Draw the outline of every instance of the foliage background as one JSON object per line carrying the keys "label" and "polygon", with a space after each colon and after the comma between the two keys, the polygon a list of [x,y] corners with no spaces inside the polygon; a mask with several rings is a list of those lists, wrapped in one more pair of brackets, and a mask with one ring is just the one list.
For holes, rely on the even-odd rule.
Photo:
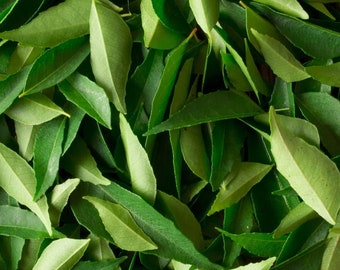
{"label": "foliage background", "polygon": [[339,262],[339,225],[340,157],[340,106],[339,102],[340,66],[339,0],[260,0],[243,2],[223,0],[72,0],[58,1],[36,0],[5,0],[0,6],[0,269],[9,269],[309,269],[337,269]]}

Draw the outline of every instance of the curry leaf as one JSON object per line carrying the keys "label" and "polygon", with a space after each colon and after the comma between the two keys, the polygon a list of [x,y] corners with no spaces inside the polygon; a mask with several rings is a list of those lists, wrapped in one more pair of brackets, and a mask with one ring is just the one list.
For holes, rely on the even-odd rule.
{"label": "curry leaf", "polygon": [[249,190],[265,176],[271,169],[273,165],[268,165],[264,164],[248,162],[243,162],[239,164],[236,164],[231,172],[226,177],[226,178],[222,184],[214,202],[209,211],[208,216],[214,213],[230,206],[236,203],[243,197],[247,194]]}
{"label": "curry leaf", "polygon": [[27,161],[30,161],[33,157],[33,152],[35,137],[39,126],[31,125],[26,125],[22,124],[19,122],[15,121],[15,130],[17,137],[17,142],[19,146],[19,154],[24,157]]}
{"label": "curry leaf", "polygon": [[61,166],[69,172],[75,177],[83,181],[88,182],[95,184],[107,185],[110,184],[110,181],[102,175],[101,171],[98,168],[96,162],[84,141],[80,138],[77,138],[73,143],[66,153],[61,161]]}
{"label": "curry leaf", "polygon": [[[277,122],[277,117],[272,107],[269,116],[271,128],[271,151],[275,159],[278,171],[288,180],[290,184],[306,203],[312,208],[321,216],[331,224],[335,224],[335,217],[339,209],[339,207],[335,197],[340,188],[339,184],[340,174],[334,163],[316,147],[309,144],[301,138],[295,136],[288,130],[284,127],[284,123]],[[315,166],[315,160],[318,160],[318,166]]]}
{"label": "curry leaf", "polygon": [[133,251],[144,251],[148,250],[157,249],[156,245],[138,226],[133,219],[128,211],[124,208],[118,204],[114,204],[94,197],[88,197],[83,197],[94,205],[98,211],[107,232],[109,232],[116,245],[123,249]]}
{"label": "curry leaf", "polygon": [[20,96],[39,92],[60,82],[76,70],[76,69],[87,56],[89,53],[89,47],[87,38],[82,37],[73,40],[69,40],[52,49],[48,50],[43,54],[34,62],[29,74],[24,91]]}
{"label": "curry leaf", "polygon": [[147,154],[145,150],[140,143],[136,135],[132,131],[130,125],[122,114],[120,114],[120,128],[123,142],[124,146],[129,170],[131,179],[132,188],[134,192],[142,197],[151,204],[153,204],[156,196],[156,179],[151,165]]}
{"label": "curry leaf", "polygon": [[36,200],[45,193],[50,186],[52,186],[56,178],[59,167],[59,160],[62,153],[62,146],[64,135],[65,122],[66,118],[56,118],[42,125],[39,129],[36,135],[35,139],[34,148],[34,152],[33,169],[34,169],[37,182],[36,185],[36,191],[34,197],[35,201]]}
{"label": "curry leaf", "polygon": [[118,111],[126,114],[125,96],[126,94],[125,89],[131,62],[132,37],[129,28],[119,14],[114,10],[112,8],[109,1],[105,0],[97,1],[92,1],[90,20],[90,34],[91,56],[91,64],[96,80],[100,86],[104,88],[111,102],[113,102]]}
{"label": "curry leaf", "polygon": [[264,35],[258,32],[254,29],[251,29],[252,32],[258,42],[265,60],[272,69],[275,74],[284,80],[288,82],[297,81],[303,80],[311,76],[307,73],[302,65],[286,47],[277,40],[267,35]]}
{"label": "curry leaf", "polygon": [[67,0],[54,7],[52,7],[43,12],[37,17],[29,23],[24,25],[17,29],[0,33],[0,37],[4,39],[14,40],[24,44],[41,47],[53,47],[69,39],[81,36],[88,33],[88,25],[90,10],[91,0]]}
{"label": "curry leaf", "polygon": [[280,0],[255,0],[255,1],[260,3],[265,4],[278,10],[284,13],[303,19],[308,19],[309,17],[308,13],[304,10],[297,0],[288,0],[284,1]]}
{"label": "curry leaf", "polygon": [[0,206],[1,213],[0,220],[0,234],[5,235],[31,239],[38,238],[38,239],[45,238],[49,238],[49,234],[44,225],[36,215],[29,211],[18,208],[20,207],[8,206]]}
{"label": "curry leaf", "polygon": [[[51,269],[55,269],[66,270],[70,269],[80,260],[84,253],[89,243],[90,239],[76,239],[65,238],[56,240],[49,244],[44,250],[36,263],[33,268],[33,270]],[[51,260],[51,257],[53,257],[56,259]]]}
{"label": "curry leaf", "polygon": [[14,104],[10,108],[6,110],[6,114],[11,118],[16,121],[26,125],[38,125],[46,122],[61,115],[70,116],[65,112],[50,99],[46,96],[37,92],[36,94],[21,98],[16,100]]}
{"label": "curry leaf", "polygon": [[[193,244],[175,227],[175,225],[154,209],[139,196],[121,187],[115,183],[111,183],[111,186],[100,187],[106,194],[129,211],[137,223],[141,228],[151,239],[157,245],[158,249],[148,252],[167,258],[171,258],[184,263],[191,264],[198,267],[210,269],[222,269],[222,267],[212,263],[204,256],[195,249]],[[176,244],[180,242],[180,247]]]}
{"label": "curry leaf", "polygon": [[338,62],[330,65],[318,66],[312,66],[306,67],[306,70],[314,79],[326,84],[333,86],[340,87],[340,81],[338,77],[336,75],[340,70],[340,62]]}
{"label": "curry leaf", "polygon": [[49,234],[52,234],[51,223],[48,212],[48,206],[46,197],[42,196],[36,203],[33,199],[35,191],[36,185],[36,181],[33,170],[25,160],[12,150],[0,143],[0,185],[8,194],[14,198],[20,203],[26,206],[38,216],[43,223],[45,227]]}
{"label": "curry leaf", "polygon": [[[168,118],[169,119],[150,129],[146,134],[149,135],[159,133],[168,130],[176,129],[220,120],[240,118],[252,116],[261,113],[262,109],[258,106],[250,99],[245,95],[241,93],[233,91],[219,91],[203,95],[193,100],[187,104],[181,109]],[[238,106],[238,104],[242,104],[242,106]]]}
{"label": "curry leaf", "polygon": [[233,270],[270,270],[273,265],[276,259],[277,258],[273,257],[266,260],[259,262],[255,263],[251,263],[247,265],[238,267],[237,268],[233,268]]}
{"label": "curry leaf", "polygon": [[111,129],[111,112],[108,98],[104,90],[86,77],[78,73],[74,73],[65,80],[58,84],[59,89],[64,95],[67,99],[76,105],[85,112],[92,117],[105,126]]}

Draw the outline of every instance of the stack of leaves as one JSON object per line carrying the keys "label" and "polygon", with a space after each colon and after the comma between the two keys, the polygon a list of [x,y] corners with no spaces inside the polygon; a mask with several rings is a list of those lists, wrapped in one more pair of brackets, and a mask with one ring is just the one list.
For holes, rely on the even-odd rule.
{"label": "stack of leaves", "polygon": [[263,270],[267,269],[334,270],[340,265],[340,200],[340,102],[340,0],[245,0],[241,2],[230,0],[30,0],[5,0],[0,6],[0,269],[77,269],[210,269]]}

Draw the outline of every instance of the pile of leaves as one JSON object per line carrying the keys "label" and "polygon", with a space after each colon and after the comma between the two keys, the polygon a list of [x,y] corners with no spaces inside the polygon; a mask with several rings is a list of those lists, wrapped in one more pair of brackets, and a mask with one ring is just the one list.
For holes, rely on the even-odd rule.
{"label": "pile of leaves", "polygon": [[210,269],[264,270],[269,269],[338,269],[340,254],[340,220],[338,216],[340,187],[340,91],[340,0],[258,0],[241,2],[224,0],[55,0],[5,0],[0,6],[0,269],[78,269]]}

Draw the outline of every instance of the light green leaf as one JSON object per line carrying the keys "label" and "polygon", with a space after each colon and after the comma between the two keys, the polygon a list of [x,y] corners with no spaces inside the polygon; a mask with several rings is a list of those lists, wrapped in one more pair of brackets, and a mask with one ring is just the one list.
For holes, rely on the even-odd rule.
{"label": "light green leaf", "polygon": [[[178,78],[174,88],[173,98],[170,107],[170,115],[174,113],[184,105],[189,91],[190,85],[191,74],[193,66],[193,58],[188,59],[183,65],[183,66],[178,75]],[[180,130],[175,130],[169,132],[171,146],[173,158],[173,164],[176,187],[177,193],[179,198],[181,195],[181,179],[182,159],[182,155],[180,147]]]}
{"label": "light green leaf", "polygon": [[144,251],[148,250],[157,249],[157,245],[146,235],[136,223],[128,211],[120,205],[99,199],[95,197],[86,196],[84,198],[94,205],[98,211],[107,232],[109,232],[116,245],[121,248],[125,250],[132,251]]}
{"label": "light green leaf", "polygon": [[47,190],[52,185],[56,178],[59,168],[59,160],[62,153],[62,145],[64,137],[64,132],[66,119],[58,117],[48,122],[43,124],[39,129],[35,137],[34,150],[33,168],[35,173],[36,179],[36,191],[34,197],[35,200],[39,199]]}
{"label": "light green leaf", "polygon": [[[167,105],[173,90],[183,57],[187,46],[193,34],[191,34],[177,47],[170,52],[167,56],[165,65],[162,76],[155,94],[152,101],[152,105],[149,120],[148,127],[149,129],[160,123],[163,119],[167,109]],[[152,151],[155,139],[155,136],[148,136],[146,142],[146,149],[148,153],[151,153]]]}
{"label": "light green leaf", "polygon": [[267,35],[264,35],[258,32],[254,29],[250,29],[258,42],[265,60],[271,68],[275,74],[287,82],[299,81],[310,77],[310,76],[302,65],[288,49],[279,41]]}
{"label": "light green leaf", "polygon": [[18,44],[16,48],[11,57],[10,62],[7,69],[7,74],[13,74],[19,71],[25,66],[31,65],[41,54],[43,51],[43,49],[38,47],[26,46],[22,44]]}
{"label": "light green leaf", "polygon": [[210,32],[217,22],[219,15],[219,1],[217,0],[189,0],[190,7],[198,24],[206,34],[210,37]]}
{"label": "light green leaf", "polygon": [[[278,171],[288,180],[290,184],[303,200],[308,205],[312,208],[329,223],[334,224],[336,215],[339,209],[336,197],[340,189],[339,180],[340,182],[340,174],[335,164],[323,153],[319,149],[300,138],[295,136],[290,131],[285,128],[284,123],[277,121],[277,117],[273,108],[271,107],[269,114],[271,129],[271,151],[275,159]],[[314,163],[317,159],[317,164]]]}
{"label": "light green leaf", "polygon": [[80,181],[77,177],[73,179],[69,179],[62,183],[54,186],[53,190],[52,191],[49,196],[49,212],[51,220],[52,225],[56,227],[60,226],[59,225],[59,220],[62,212],[68,201],[69,197],[74,190],[76,188]]}
{"label": "light green leaf", "polygon": [[315,124],[319,131],[322,143],[326,148],[329,153],[333,156],[340,155],[340,128],[339,124],[340,120],[340,103],[337,99],[330,95],[326,93],[320,92],[308,92],[296,96],[296,100],[299,107],[301,111],[305,118],[309,120],[311,123]]}
{"label": "light green leaf", "polygon": [[11,105],[18,96],[23,90],[25,86],[26,82],[30,69],[30,67],[25,67],[27,68],[24,68],[19,72],[6,78],[5,80],[1,81],[0,82],[0,113],[2,113],[11,106]]}
{"label": "light green leaf", "polygon": [[114,10],[112,8],[108,0],[92,1],[90,20],[90,35],[91,57],[91,66],[97,82],[105,90],[110,101],[113,102],[119,112],[126,113],[125,97],[126,93],[125,89],[131,62],[132,39],[130,31],[127,25],[118,13]]}
{"label": "light green leaf", "polygon": [[[202,95],[187,104],[177,112],[172,115],[169,119],[150,129],[145,135],[149,135],[159,133],[168,130],[176,129],[220,120],[248,117],[256,115],[262,112],[262,109],[257,105],[248,97],[240,92],[232,91],[217,91],[208,94]],[[242,103],[242,107],[238,105]]]}
{"label": "light green leaf", "polygon": [[29,23],[24,25],[17,29],[0,33],[0,37],[3,39],[7,39],[12,40],[35,47],[53,47],[67,40],[87,34],[89,30],[88,25],[90,10],[91,0],[68,0],[56,6],[52,7],[41,13]]}
{"label": "light green leaf", "polygon": [[200,124],[195,126],[183,128],[180,133],[180,144],[183,157],[186,162],[188,166],[192,171],[195,174],[203,180],[208,181],[210,176],[210,160],[206,148]]}
{"label": "light green leaf", "polygon": [[303,51],[308,55],[321,59],[331,59],[340,56],[340,36],[339,32],[313,24],[275,11],[266,6],[257,4],[256,8],[260,10],[289,41],[295,46]]}
{"label": "light green leaf", "polygon": [[58,84],[58,88],[69,101],[73,103],[97,121],[106,127],[111,129],[111,111],[108,98],[104,90],[86,77],[78,73],[74,73],[65,80]]}
{"label": "light green leaf", "polygon": [[254,0],[257,2],[267,5],[276,9],[282,12],[290,15],[296,17],[307,20],[309,17],[308,13],[304,10],[297,0]]}
{"label": "light green leaf", "polygon": [[95,160],[91,154],[87,146],[83,140],[79,137],[75,140],[74,140],[71,146],[61,160],[61,167],[65,169],[75,177],[81,180],[86,182],[90,182],[96,185],[109,185],[111,181],[104,177],[98,168]]}
{"label": "light green leaf", "polygon": [[179,200],[172,196],[171,196],[164,192],[158,191],[157,196],[157,209],[164,215],[170,219],[174,221],[175,224],[183,233],[185,235],[193,242],[198,250],[203,250],[204,246],[204,241],[202,233],[200,224],[188,206]]}
{"label": "light green leaf", "polygon": [[69,40],[52,49],[48,50],[43,54],[34,62],[29,74],[24,91],[20,96],[21,97],[25,95],[36,93],[53,86],[60,82],[73,73],[88,55],[89,53],[89,47],[88,40],[85,36],[80,38]]}
{"label": "light green leaf", "polygon": [[273,265],[276,259],[276,257],[273,257],[266,260],[260,262],[247,264],[248,265],[237,267],[238,268],[233,268],[233,270],[270,270]]}
{"label": "light green leaf", "polygon": [[109,241],[101,237],[99,237],[93,234],[91,234],[87,237],[91,240],[85,254],[86,258],[87,258],[93,261],[101,261],[115,259],[115,256],[112,249],[111,249]]}
{"label": "light green leaf", "polygon": [[149,251],[148,252],[164,258],[174,259],[183,263],[193,265],[199,268],[214,270],[217,269],[221,270],[223,267],[210,262],[209,260],[195,249],[193,243],[186,238],[175,226],[172,222],[167,219],[146,202],[142,198],[112,182],[110,186],[100,186],[103,192],[111,198],[129,211],[136,222],[141,228],[151,239],[157,245],[158,249]]}
{"label": "light green leaf", "polygon": [[48,121],[60,115],[64,115],[68,117],[70,116],[65,112],[58,106],[54,103],[46,96],[37,92],[36,94],[21,98],[16,100],[12,106],[4,112],[11,118],[16,121],[26,125],[38,125]]}
{"label": "light green leaf", "polygon": [[306,71],[311,75],[313,79],[320,81],[322,83],[337,87],[340,87],[340,79],[338,75],[340,71],[340,62],[338,62],[330,65],[316,66],[310,66],[306,67]]}
{"label": "light green leaf", "polygon": [[279,225],[275,230],[273,236],[277,238],[283,235],[291,232],[298,227],[307,221],[314,218],[318,217],[318,216],[315,211],[304,202],[302,202],[298,205],[285,216],[281,221]]}
{"label": "light green leaf", "polygon": [[19,123],[21,122],[14,121],[15,126],[15,130],[17,138],[17,142],[19,146],[19,154],[24,157],[27,161],[30,161],[33,157],[33,148],[36,134],[39,126],[31,125],[26,125]]}
{"label": "light green leaf", "polygon": [[[8,269],[10,270],[19,269],[19,263],[23,258],[23,251],[26,240],[25,239],[14,236],[10,237],[2,236],[0,238],[0,244],[1,248],[0,255],[0,265],[1,269]],[[2,264],[2,258],[6,258]]]}
{"label": "light green leaf", "polygon": [[36,215],[29,211],[18,208],[20,207],[6,206],[0,206],[1,215],[0,216],[0,235],[14,236],[26,239],[37,239],[50,238],[49,234],[44,225]]}
{"label": "light green leaf", "polygon": [[152,0],[142,0],[140,6],[141,12],[141,16],[142,24],[144,35],[143,37],[145,46],[147,47],[164,50],[171,49],[175,47],[180,43],[183,38],[183,36],[180,32],[176,32],[172,31],[163,24],[155,12],[152,4]]}
{"label": "light green leaf", "polygon": [[277,256],[281,253],[282,248],[286,241],[286,238],[274,239],[272,233],[257,233],[259,232],[251,233],[233,234],[223,230],[217,228],[217,230],[244,248],[249,252],[257,256],[262,257],[272,257]]}
{"label": "light green leaf", "polygon": [[50,269],[67,270],[72,269],[73,266],[80,260],[84,253],[88,245],[89,245],[90,239],[75,239],[66,238],[60,239],[54,241],[47,246],[42,253],[33,268],[33,270],[43,270]]}
{"label": "light green leaf", "polygon": [[35,191],[36,185],[36,181],[33,170],[25,160],[12,150],[8,148],[4,145],[0,143],[0,185],[6,192],[20,203],[26,206],[33,212],[38,216],[45,226],[47,230],[50,235],[52,234],[51,224],[48,212],[47,198],[43,195],[36,203],[33,199]]}
{"label": "light green leaf", "polygon": [[236,203],[248,193],[250,189],[262,179],[271,169],[274,166],[272,165],[263,164],[251,162],[242,162],[235,165],[231,172],[227,176],[223,183],[221,185],[219,193],[217,195],[215,200],[208,213],[208,216],[212,214],[228,207]]}
{"label": "light green leaf", "polygon": [[123,114],[120,114],[120,126],[121,134],[125,150],[131,180],[132,188],[134,191],[152,205],[154,203],[156,195],[156,185],[157,181],[155,176],[147,154],[145,150],[139,141],[137,137],[133,132],[129,124],[125,118]]}
{"label": "light green leaf", "polygon": [[[337,270],[338,267],[340,262],[340,258],[338,255],[340,251],[340,237],[339,233],[334,232],[333,233],[332,228],[328,236],[329,241],[325,250],[322,261],[321,270]],[[337,222],[335,226],[336,228],[338,225],[340,220],[339,219],[339,215],[337,218]]]}

